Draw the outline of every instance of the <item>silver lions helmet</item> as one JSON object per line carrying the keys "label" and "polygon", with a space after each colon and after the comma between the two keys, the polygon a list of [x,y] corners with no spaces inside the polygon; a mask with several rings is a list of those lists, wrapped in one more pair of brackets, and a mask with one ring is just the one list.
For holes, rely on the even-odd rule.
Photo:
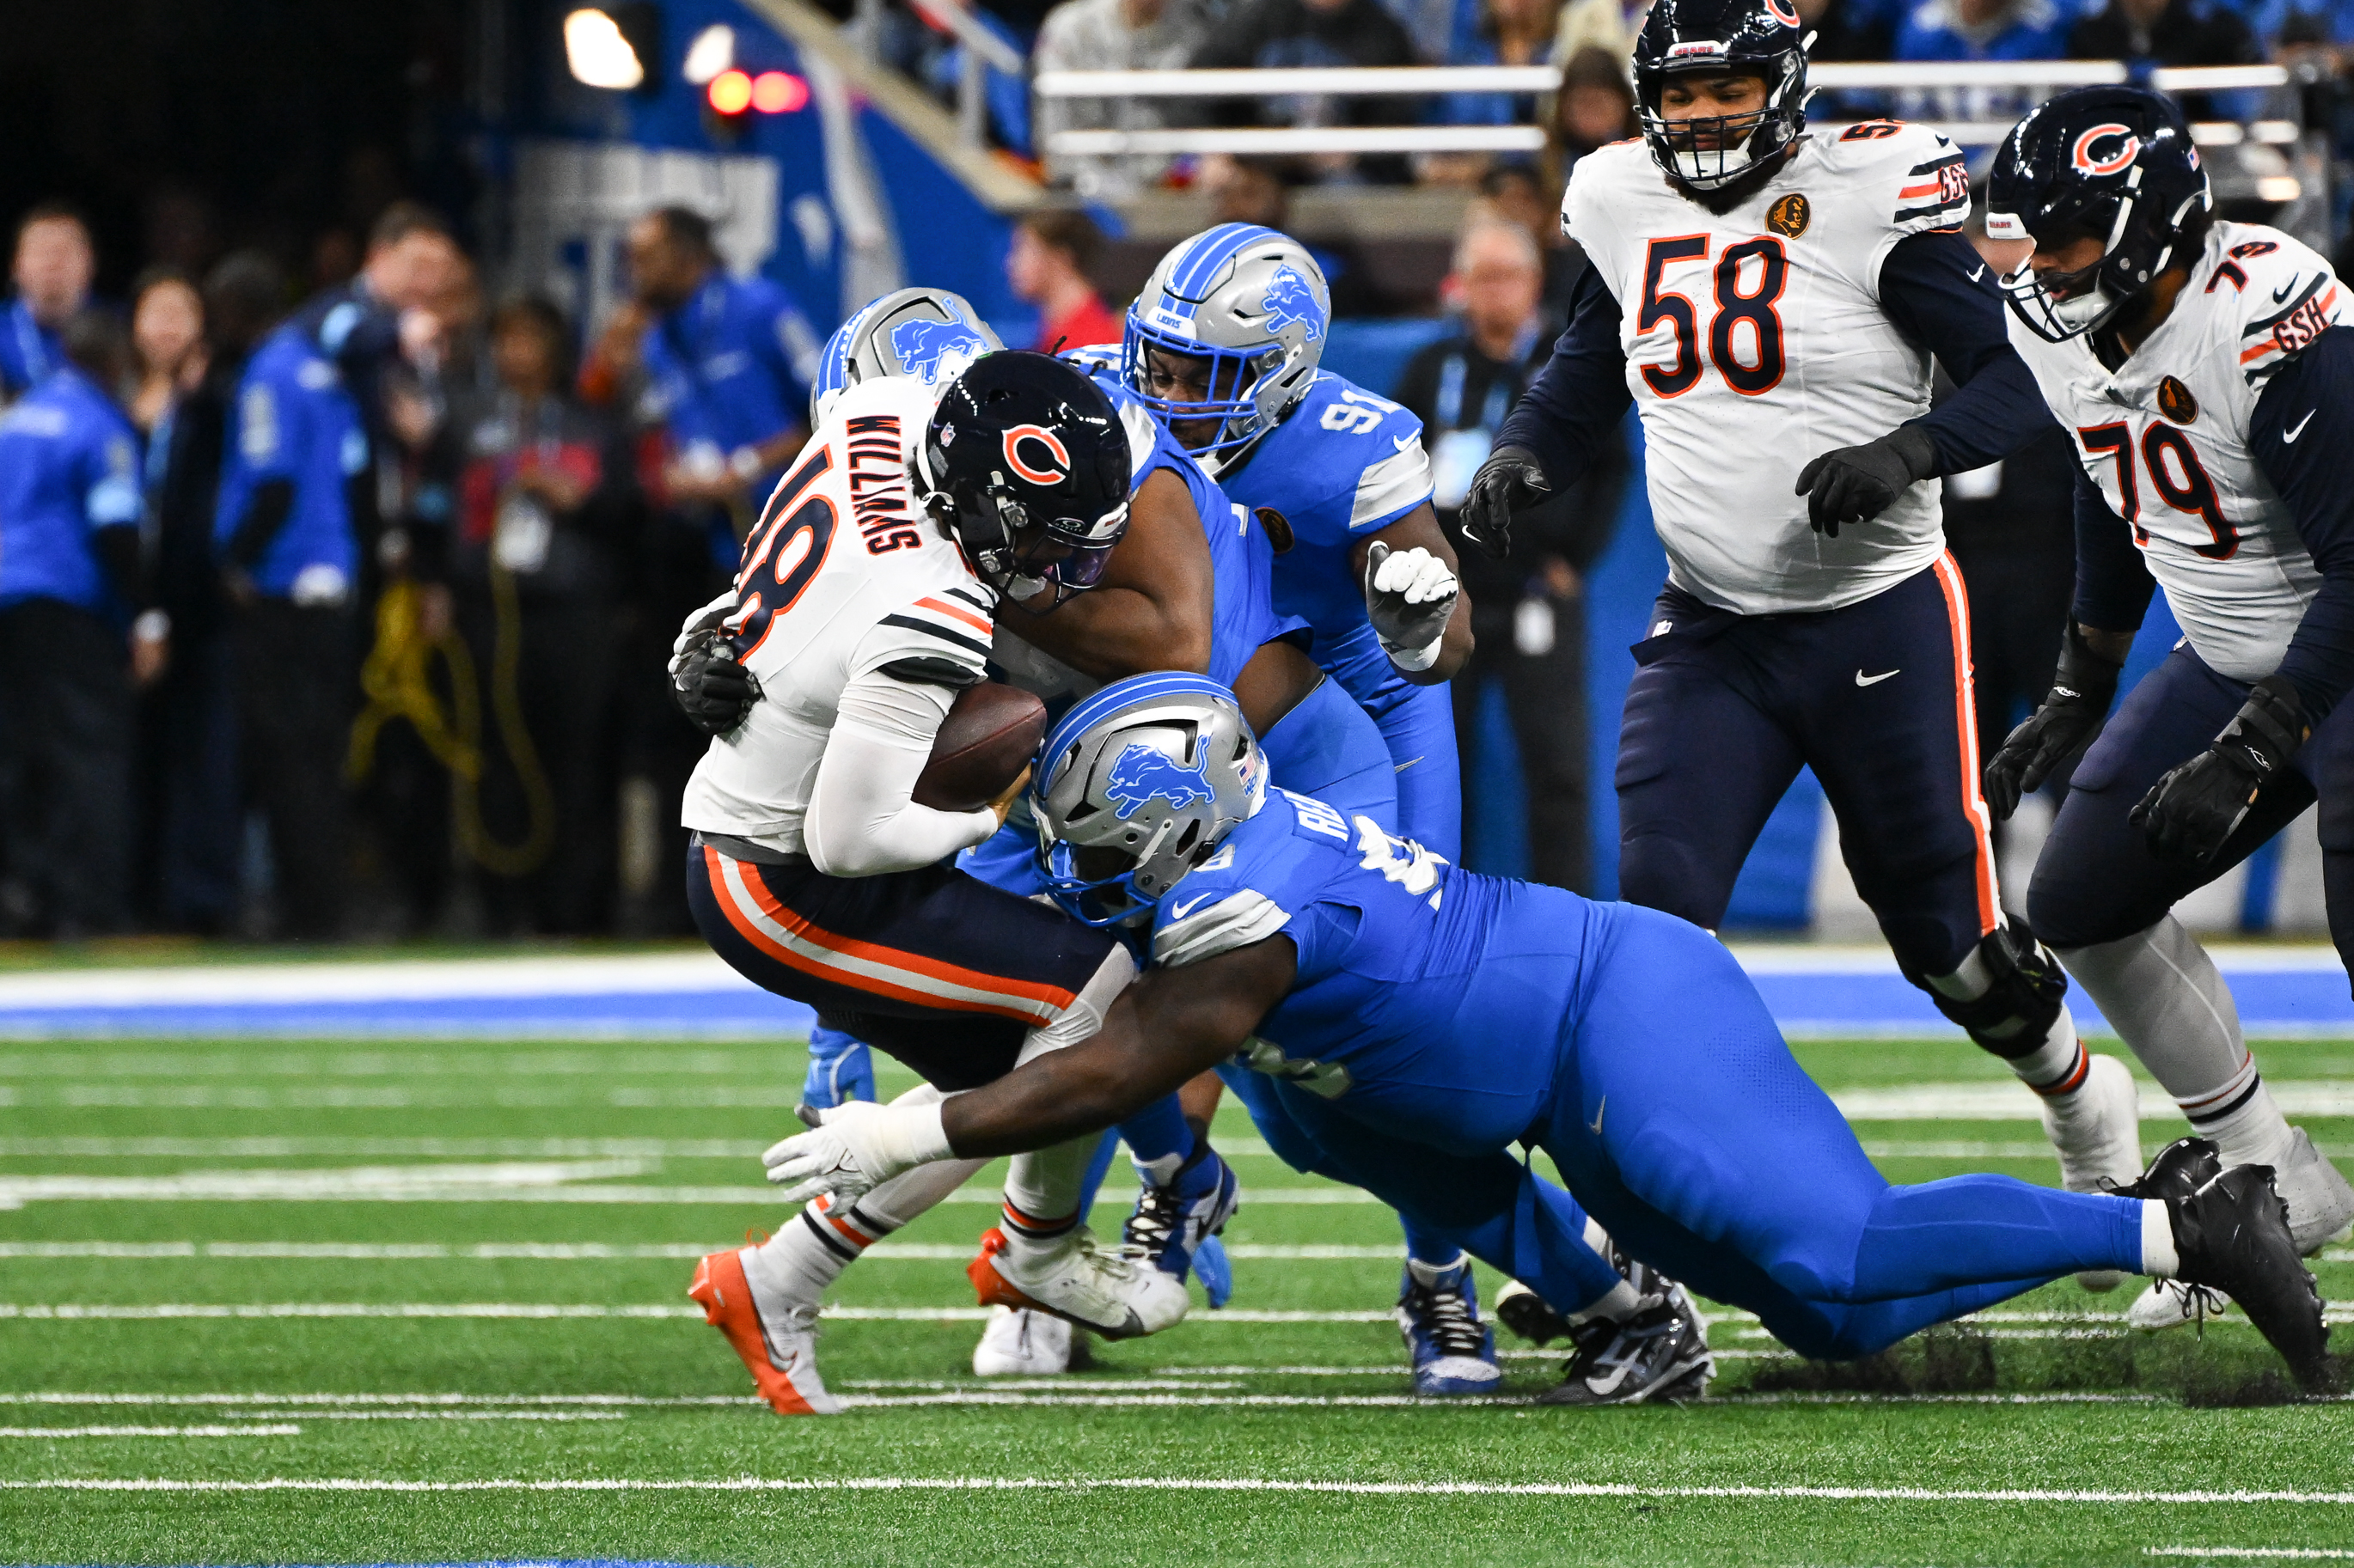
{"label": "silver lions helmet", "polygon": [[[1217,421],[1215,434],[1195,452],[1214,452],[1241,446],[1272,428],[1313,383],[1331,326],[1330,290],[1319,265],[1299,242],[1272,228],[1225,223],[1182,242],[1162,258],[1126,315],[1122,348],[1122,378],[1163,421]],[[1206,383],[1198,397],[1164,396],[1148,354],[1206,361]]]}
{"label": "silver lions helmet", "polygon": [[1030,794],[1042,862],[1055,902],[1076,918],[1097,927],[1143,921],[1182,876],[1210,857],[1235,826],[1255,814],[1264,801],[1267,772],[1257,741],[1228,688],[1200,674],[1159,672],[1111,683],[1069,710],[1046,736]]}
{"label": "silver lions helmet", "polygon": [[909,287],[881,297],[858,311],[831,336],[822,355],[811,402],[811,428],[821,424],[842,392],[872,377],[908,377],[933,387],[948,384],[981,355],[1002,350],[1004,344],[961,295],[944,290]]}

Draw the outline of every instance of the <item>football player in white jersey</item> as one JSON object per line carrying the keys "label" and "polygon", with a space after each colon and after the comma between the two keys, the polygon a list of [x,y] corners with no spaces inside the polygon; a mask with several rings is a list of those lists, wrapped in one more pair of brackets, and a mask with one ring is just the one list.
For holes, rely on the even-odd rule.
{"label": "football player in white jersey", "polygon": [[[2354,303],[2325,260],[2279,229],[2213,219],[2207,178],[2178,107],[2147,90],[2105,86],[2062,93],[2021,121],[2000,149],[1989,190],[1988,235],[2032,251],[2004,282],[2013,302],[2012,338],[2079,452],[2077,592],[2056,682],[2044,705],[2004,743],[1986,772],[1988,803],[2002,815],[2093,734],[2029,888],[2030,921],[2225,1163],[2274,1166],[2296,1243],[2308,1254],[2354,1219],[2354,1190],[2274,1103],[2243,1040],[2233,1002],[2211,958],[2168,911],[2186,894],[2224,874],[2319,798],[2329,923],[2354,973],[2354,727],[2343,698],[2354,680]],[[2185,637],[2100,730],[2156,580]],[[2178,1285],[2158,1284],[2128,1314],[2139,1327],[2167,1327],[2213,1305]],[[2212,1173],[2194,1161],[2176,1173],[2187,1182]]]}
{"label": "football player in white jersey", "polygon": [[[1658,0],[1635,56],[1643,135],[1581,159],[1564,196],[1563,228],[1588,254],[1568,328],[1476,477],[1462,514],[1467,536],[1500,553],[1511,511],[1575,478],[1633,401],[1642,418],[1651,508],[1670,564],[1625,704],[1616,778],[1621,817],[1620,896],[1716,928],[1756,833],[1802,766],[1812,767],[1838,819],[1843,856],[1907,978],[2040,1096],[2045,1127],[2073,1191],[2132,1181],[2140,1171],[2134,1079],[2120,1060],[2086,1055],[2065,1003],[2063,973],[2029,932],[2001,921],[1974,732],[1966,590],[1943,543],[1937,476],[1996,461],[2046,428],[2028,373],[2006,342],[2002,297],[1959,229],[1970,204],[1963,153],[1934,130],[1880,120],[1809,134],[1800,18],[1782,0]],[[1961,388],[1932,413],[1928,398],[1933,355]]]}
{"label": "football player in white jersey", "polygon": [[[1006,600],[1042,609],[1097,585],[1129,522],[1129,436],[1112,405],[1084,374],[1042,355],[996,354],[980,360],[938,392],[915,377],[877,378],[844,391],[779,486],[746,546],[725,635],[758,699],[709,749],[685,792],[690,906],[712,948],[755,983],[817,1008],[917,1069],[928,1082],[896,1102],[917,1128],[937,1128],[940,1097],[986,1082],[1028,1056],[1090,1037],[1137,969],[1116,938],[954,869],[948,859],[998,831],[1014,790],[988,810],[935,810],[911,796],[955,694],[982,679],[996,613]],[[973,1269],[984,1291],[1068,1316],[1114,1338],[1152,1332],[1182,1318],[1187,1298],[1177,1277],[1095,1247],[1076,1212],[1094,1137],[1017,1162],[1008,1173],[1002,1233]],[[691,1289],[780,1414],[831,1412],[810,1345],[817,1307],[790,1246],[772,1244],[716,1253],[703,1259]],[[863,1245],[855,1210],[838,1217],[852,1245]],[[928,1195],[943,1171],[907,1178]],[[887,1215],[898,1206],[883,1192],[866,1200]]]}

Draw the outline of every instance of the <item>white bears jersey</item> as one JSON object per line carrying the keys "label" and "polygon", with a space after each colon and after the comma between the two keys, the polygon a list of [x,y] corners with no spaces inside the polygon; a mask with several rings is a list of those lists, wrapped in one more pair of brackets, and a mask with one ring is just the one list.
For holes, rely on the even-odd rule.
{"label": "white bears jersey", "polygon": [[2101,365],[2085,335],[2057,344],[2044,341],[2013,315],[2009,334],[2060,423],[2073,433],[2083,466],[2114,512],[2127,524],[2194,651],[2219,673],[2252,682],[2274,672],[2321,581],[2287,509],[2250,454],[2250,425],[2267,379],[2328,326],[2352,322],[2345,291],[2323,258],[2276,228],[2218,221],[2168,319],[2113,374]]}
{"label": "white bears jersey", "polygon": [[1578,162],[1563,201],[1563,230],[1582,247],[1619,305],[1628,383],[1643,424],[1649,500],[1674,583],[1708,603],[1746,614],[1834,609],[1859,601],[1928,567],[1944,550],[1938,482],[1918,482],[1877,518],[1827,538],[1812,531],[1795,480],[1812,456],[1875,440],[1930,409],[1931,355],[1902,334],[1880,305],[1878,278],[1888,251],[1907,236],[1959,226],[1968,213],[1967,178],[1960,149],[1930,128],[1882,121],[1806,136],[1766,184],[1722,217],[1672,189],[1639,139],[1603,148]]}
{"label": "white bears jersey", "polygon": [[688,828],[730,834],[786,853],[802,853],[801,825],[843,692],[852,679],[902,663],[917,674],[982,677],[992,633],[996,593],[974,574],[956,543],[920,509],[908,477],[938,391],[913,378],[872,379],[844,392],[777,487],[745,546],[729,629],[737,656],[759,682],[763,695],[737,731],[714,738],[685,790],[682,821]]}

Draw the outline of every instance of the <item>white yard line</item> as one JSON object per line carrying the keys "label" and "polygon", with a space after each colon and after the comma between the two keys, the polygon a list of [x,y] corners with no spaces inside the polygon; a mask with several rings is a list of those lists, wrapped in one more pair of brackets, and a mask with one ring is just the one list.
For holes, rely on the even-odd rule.
{"label": "white yard line", "polygon": [[[594,1161],[185,1172],[160,1177],[55,1176],[0,1176],[0,1210],[38,1202],[187,1202],[561,1203],[647,1205],[777,1205],[777,1189],[763,1185],[694,1186],[592,1185],[606,1172],[630,1175],[649,1167],[643,1160]],[[1245,1201],[1263,1206],[1370,1205],[1379,1201],[1361,1189],[1334,1186],[1246,1188]],[[945,1202],[996,1206],[1002,1199],[999,1189],[969,1186],[951,1193]],[[1109,1190],[1100,1194],[1100,1202],[1118,1208],[1132,1205],[1135,1191]]]}
{"label": "white yard line", "polygon": [[[427,1243],[164,1242],[0,1242],[0,1260],[90,1259],[135,1261],[168,1258],[295,1259],[356,1261],[598,1261],[694,1260],[719,1248],[710,1242],[659,1244],[530,1243],[441,1244]],[[1396,1264],[1404,1255],[1400,1245],[1233,1244],[1225,1247],[1229,1258],[1244,1261],[1376,1261]],[[970,1261],[976,1252],[972,1245],[879,1242],[861,1255],[866,1261]]]}
{"label": "white yard line", "polygon": [[2209,1546],[2145,1547],[2145,1555],[2164,1558],[2241,1560],[2354,1560],[2354,1550],[2306,1548]]}
{"label": "white yard line", "polygon": [[1219,1478],[1111,1478],[864,1477],[795,1478],[744,1476],[709,1478],[496,1478],[442,1482],[371,1478],[271,1478],[247,1480],[85,1478],[0,1480],[0,1489],[109,1492],[526,1493],[715,1492],[719,1493],[959,1492],[1176,1492],[1391,1497],[1686,1499],[1757,1500],[1811,1500],[2116,1506],[2354,1505],[2354,1491],[2235,1490],[1986,1489],[1893,1487],[1654,1486],[1603,1482],[1363,1481]]}
{"label": "white yard line", "polygon": [[180,1426],[133,1425],[94,1425],[72,1427],[0,1427],[0,1438],[37,1439],[169,1437],[179,1438],[207,1438],[300,1436],[302,1428],[297,1424],[274,1423],[245,1425],[206,1425]]}

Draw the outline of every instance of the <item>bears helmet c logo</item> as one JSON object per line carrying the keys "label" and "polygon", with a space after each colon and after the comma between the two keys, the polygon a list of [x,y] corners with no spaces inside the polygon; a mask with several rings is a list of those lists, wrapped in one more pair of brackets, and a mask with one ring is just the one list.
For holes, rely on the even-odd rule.
{"label": "bears helmet c logo", "polygon": [[[1040,425],[1027,424],[1011,427],[1002,433],[1002,449],[1009,467],[1023,479],[1035,485],[1050,486],[1061,483],[1068,477],[1072,462],[1066,447],[1054,432]],[[1034,464],[1023,456],[1022,448],[1025,441],[1042,449],[1052,467]]]}
{"label": "bears helmet c logo", "polygon": [[[2127,125],[2109,122],[2088,129],[2075,140],[2072,154],[2072,165],[2079,171],[2096,175],[2115,175],[2130,166],[2141,148],[2138,138]],[[2114,138],[2118,143],[2115,151],[2105,156],[2096,152],[2097,144]]]}

